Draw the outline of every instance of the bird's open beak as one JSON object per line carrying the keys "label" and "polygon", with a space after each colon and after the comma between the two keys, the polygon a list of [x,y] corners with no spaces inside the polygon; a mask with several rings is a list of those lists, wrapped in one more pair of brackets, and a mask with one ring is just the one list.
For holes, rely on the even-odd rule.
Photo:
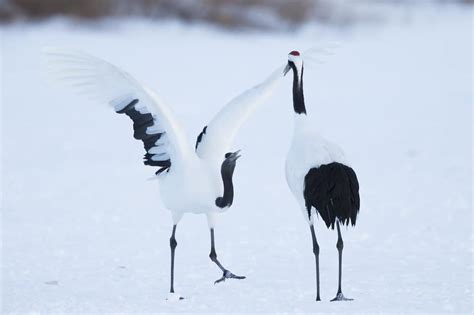
{"label": "bird's open beak", "polygon": [[240,150],[237,151],[232,153],[231,154],[229,157],[230,159],[231,157],[234,161],[241,157],[241,155],[239,153],[242,151]]}
{"label": "bird's open beak", "polygon": [[284,76],[288,73],[291,68],[288,63],[285,67],[283,72]]}

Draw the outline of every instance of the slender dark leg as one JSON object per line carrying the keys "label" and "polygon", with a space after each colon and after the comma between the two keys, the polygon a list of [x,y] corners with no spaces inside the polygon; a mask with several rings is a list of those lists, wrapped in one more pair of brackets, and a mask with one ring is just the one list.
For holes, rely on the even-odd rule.
{"label": "slender dark leg", "polygon": [[[170,288],[170,293],[174,293],[174,266],[175,250],[177,243],[175,236],[177,225],[173,225],[172,234],[170,238],[171,259],[171,269]],[[181,296],[179,299],[183,299]]]}
{"label": "slender dark leg", "polygon": [[313,252],[315,256],[316,272],[316,293],[317,291],[316,297],[316,301],[320,301],[320,286],[319,267],[319,245],[318,245],[313,225],[310,225],[310,227],[312,238],[313,248]]}
{"label": "slender dark leg", "polygon": [[344,297],[343,293],[342,292],[342,284],[341,286],[342,280],[342,253],[344,245],[343,242],[340,230],[340,225],[338,219],[336,222],[337,225],[338,239],[336,246],[338,250],[339,262],[339,274],[338,289],[336,297],[330,301],[347,301],[354,300],[349,298]]}
{"label": "slender dark leg", "polygon": [[214,229],[212,228],[210,229],[211,239],[211,251],[209,255],[210,259],[222,270],[223,274],[223,276],[219,279],[214,282],[216,284],[220,282],[224,281],[229,278],[236,279],[244,279],[247,277],[243,276],[239,276],[235,275],[231,272],[223,267],[223,265],[218,261],[217,256],[215,249],[214,233]]}

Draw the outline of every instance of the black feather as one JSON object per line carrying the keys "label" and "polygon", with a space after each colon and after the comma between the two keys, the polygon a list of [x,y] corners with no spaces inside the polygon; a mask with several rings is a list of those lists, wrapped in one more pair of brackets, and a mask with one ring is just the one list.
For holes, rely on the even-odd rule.
{"label": "black feather", "polygon": [[359,185],[355,172],[349,167],[340,163],[335,162],[330,164],[322,165],[317,168],[313,168],[306,174],[304,192],[305,204],[309,218],[311,215],[311,208],[314,207],[322,218],[328,228],[334,228],[336,218],[344,225],[350,224],[355,225],[360,206]]}
{"label": "black feather", "polygon": [[145,154],[144,159],[144,165],[157,166],[162,167],[155,173],[158,174],[168,169],[171,167],[171,163],[170,158],[162,161],[156,161],[152,159],[153,155],[147,152],[154,147],[157,147],[156,142],[163,134],[163,133],[148,134],[146,131],[150,127],[154,125],[156,118],[150,113],[140,113],[134,106],[140,101],[137,99],[135,99],[122,109],[116,112],[122,114],[126,114],[133,121],[134,137],[135,139],[143,141],[144,147],[147,153]]}
{"label": "black feather", "polygon": [[207,126],[205,126],[200,134],[198,135],[195,146],[195,150],[197,149],[199,145],[202,140],[204,135],[206,134]]}

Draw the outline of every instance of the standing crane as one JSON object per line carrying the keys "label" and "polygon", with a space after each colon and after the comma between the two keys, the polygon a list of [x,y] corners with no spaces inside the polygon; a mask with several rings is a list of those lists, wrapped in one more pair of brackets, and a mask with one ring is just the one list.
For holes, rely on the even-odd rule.
{"label": "standing crane", "polygon": [[305,105],[303,89],[303,60],[298,51],[291,51],[288,56],[288,65],[293,72],[293,89],[294,129],[292,141],[286,160],[286,174],[287,182],[298,203],[310,227],[316,266],[316,301],[320,301],[319,256],[319,247],[314,228],[314,218],[317,214],[322,218],[328,228],[334,229],[336,225],[338,236],[336,246],[338,251],[339,261],[339,274],[338,289],[336,297],[330,301],[347,301],[352,299],[346,298],[342,292],[342,253],[344,245],[339,224],[355,226],[360,206],[359,185],[357,177],[353,169],[349,166],[341,149],[336,145],[324,139],[312,127],[311,122],[308,118]]}

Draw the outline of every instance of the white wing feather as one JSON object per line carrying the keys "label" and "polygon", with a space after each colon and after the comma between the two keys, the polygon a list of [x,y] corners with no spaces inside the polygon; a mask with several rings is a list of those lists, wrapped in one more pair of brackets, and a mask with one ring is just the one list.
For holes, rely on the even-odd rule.
{"label": "white wing feather", "polygon": [[[60,83],[74,87],[80,93],[108,103],[117,110],[127,105],[128,100],[139,99],[136,110],[141,108],[155,116],[159,122],[159,126],[152,126],[153,131],[160,130],[166,132],[166,152],[159,151],[161,154],[165,153],[169,155],[172,163],[179,163],[185,159],[187,155],[192,153],[191,148],[186,139],[183,130],[175,119],[169,107],[153,92],[141,84],[126,72],[103,60],[78,51],[51,48],[43,49],[43,58],[46,74]],[[164,138],[160,141],[164,144]]]}
{"label": "white wing feather", "polygon": [[271,96],[283,79],[285,66],[282,66],[272,73],[265,81],[234,98],[221,109],[214,117],[207,126],[205,134],[202,135],[200,140],[197,144],[196,152],[198,156],[202,158],[215,159],[223,158],[225,153],[229,152],[235,137],[238,131],[242,125],[253,112]]}

